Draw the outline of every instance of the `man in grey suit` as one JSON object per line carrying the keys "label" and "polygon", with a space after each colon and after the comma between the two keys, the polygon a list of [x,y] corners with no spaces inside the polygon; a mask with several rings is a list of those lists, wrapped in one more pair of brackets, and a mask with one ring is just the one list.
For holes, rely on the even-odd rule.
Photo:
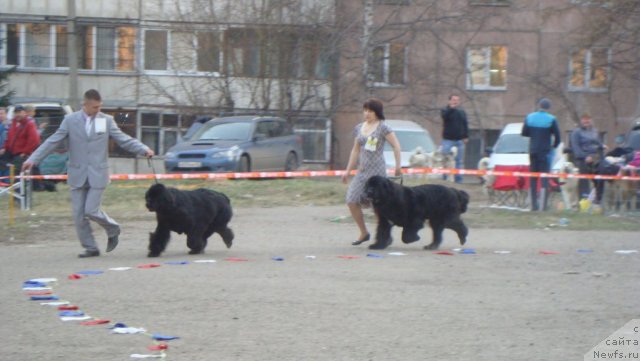
{"label": "man in grey suit", "polygon": [[101,210],[101,202],[104,191],[109,182],[108,147],[109,137],[113,138],[120,147],[132,153],[150,157],[155,154],[150,148],[120,130],[112,117],[101,112],[102,101],[100,93],[96,90],[92,89],[85,92],[82,109],[65,117],[57,131],[38,147],[21,167],[23,171],[29,170],[65,141],[68,142],[69,154],[67,182],[70,188],[74,221],[78,237],[86,252],[77,255],[81,258],[92,257],[100,255],[89,221],[93,220],[105,229],[108,239],[107,252],[112,251],[117,246],[120,227],[118,223]]}

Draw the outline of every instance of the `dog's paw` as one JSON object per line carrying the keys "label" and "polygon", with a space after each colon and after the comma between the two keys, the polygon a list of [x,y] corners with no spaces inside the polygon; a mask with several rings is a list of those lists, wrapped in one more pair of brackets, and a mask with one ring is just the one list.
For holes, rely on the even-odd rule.
{"label": "dog's paw", "polygon": [[197,250],[193,249],[189,251],[188,254],[193,255],[204,253],[204,250]]}
{"label": "dog's paw", "polygon": [[225,244],[227,248],[231,248],[233,243],[234,235],[233,231],[229,228],[223,233],[222,237]]}
{"label": "dog's paw", "polygon": [[382,244],[374,243],[369,246],[369,249],[374,250],[381,250],[387,248],[388,244]]}
{"label": "dog's paw", "polygon": [[427,250],[437,250],[439,246],[438,244],[432,243],[426,246],[424,246],[424,249]]}
{"label": "dog's paw", "polygon": [[462,238],[461,240],[460,238],[460,245],[465,245],[466,241],[467,241],[466,238]]}
{"label": "dog's paw", "polygon": [[147,256],[148,257],[152,258],[153,257],[159,257],[160,255],[160,253],[158,252],[149,252]]}
{"label": "dog's paw", "polygon": [[409,244],[420,240],[420,237],[416,234],[412,235],[403,235],[402,242],[406,244]]}

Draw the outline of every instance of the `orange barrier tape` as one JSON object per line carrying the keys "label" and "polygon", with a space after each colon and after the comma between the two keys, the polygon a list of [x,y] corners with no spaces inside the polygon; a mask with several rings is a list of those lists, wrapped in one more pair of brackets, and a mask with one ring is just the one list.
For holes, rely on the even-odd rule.
{"label": "orange barrier tape", "polygon": [[[317,171],[290,171],[256,172],[212,173],[181,173],[159,174],[114,174],[110,176],[110,180],[138,180],[191,179],[247,179],[270,178],[295,178],[318,177],[330,177],[341,176],[346,172],[343,170],[319,170]],[[620,180],[640,181],[640,175],[630,176],[605,175],[583,174],[551,173],[512,171],[501,171],[458,169],[432,168],[407,168],[402,170],[403,174],[435,174],[446,175],[450,174],[471,175],[479,176],[486,175],[521,177],[555,178],[566,179],[577,179]],[[67,180],[67,175],[34,175],[30,176],[18,176],[15,178],[49,180]],[[351,174],[355,174],[354,170]]]}

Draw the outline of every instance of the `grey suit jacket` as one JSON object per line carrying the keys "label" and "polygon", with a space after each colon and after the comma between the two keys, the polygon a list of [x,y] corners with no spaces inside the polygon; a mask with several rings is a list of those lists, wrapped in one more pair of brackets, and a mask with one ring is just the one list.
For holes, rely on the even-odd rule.
{"label": "grey suit jacket", "polygon": [[[111,116],[100,112],[95,116],[91,132],[87,135],[84,116],[82,110],[65,116],[57,131],[53,134],[32,153],[28,160],[37,164],[66,140],[69,148],[68,175],[67,183],[72,187],[81,187],[88,181],[90,186],[96,188],[105,188],[109,183],[108,145],[109,137],[113,138],[120,147],[134,154],[144,155],[149,148],[145,145],[121,131]],[[96,133],[96,124],[99,122],[105,125],[104,129],[99,129]],[[104,118],[106,121],[97,121],[98,118]]]}

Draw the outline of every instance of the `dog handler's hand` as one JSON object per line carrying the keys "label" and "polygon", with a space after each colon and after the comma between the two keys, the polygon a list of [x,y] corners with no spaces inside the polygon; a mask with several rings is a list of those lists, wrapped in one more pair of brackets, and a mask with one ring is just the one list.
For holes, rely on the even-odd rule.
{"label": "dog handler's hand", "polygon": [[32,162],[27,161],[22,164],[21,171],[24,172],[31,170],[31,169],[34,165],[34,163]]}
{"label": "dog handler's hand", "polygon": [[402,176],[402,171],[401,167],[397,167],[395,170],[395,176],[398,177]]}
{"label": "dog handler's hand", "polygon": [[152,149],[148,149],[145,154],[146,157],[150,158],[154,156],[155,154],[153,150]]}

